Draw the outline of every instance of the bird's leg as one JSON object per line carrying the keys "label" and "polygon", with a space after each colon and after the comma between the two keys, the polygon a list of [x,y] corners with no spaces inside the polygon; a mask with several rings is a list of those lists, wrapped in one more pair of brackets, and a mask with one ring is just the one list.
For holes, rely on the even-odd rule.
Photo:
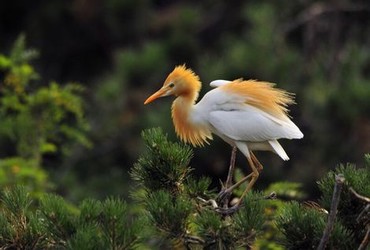
{"label": "bird's leg", "polygon": [[[245,190],[240,197],[238,201],[233,207],[229,208],[226,207],[228,206],[224,206],[224,210],[222,210],[222,213],[228,214],[237,211],[237,210],[240,205],[240,204],[246,195],[251,189],[257,180],[259,176],[260,172],[262,172],[263,168],[262,164],[261,164],[252,151],[248,151],[250,152],[250,157],[247,157],[248,162],[250,166],[252,169],[252,173],[244,177],[239,181],[230,187],[226,186],[226,188],[222,190],[218,196],[218,200],[223,203],[227,205],[231,192],[249,179],[251,179],[247,186]],[[226,197],[227,199],[227,204],[225,201]],[[230,168],[229,170],[229,175],[230,173]]]}
{"label": "bird's leg", "polygon": [[238,207],[242,201],[243,199],[246,195],[251,189],[258,178],[259,176],[259,172],[257,168],[255,166],[253,161],[251,157],[246,158],[248,159],[249,164],[252,169],[253,172],[249,175],[247,175],[251,177],[251,181],[249,182],[247,187],[243,193],[242,194],[238,201],[235,205],[235,207]]}
{"label": "bird's leg", "polygon": [[216,207],[215,210],[220,213],[225,215],[232,214],[238,210],[239,208],[239,202],[235,205],[231,207],[228,207],[228,203],[229,202],[225,203],[225,199],[230,197],[230,195],[235,188],[237,188],[246,181],[251,178],[253,178],[254,173],[252,173],[244,177],[239,181],[233,185],[228,188],[221,191],[218,196],[216,200],[220,203],[224,204],[223,205],[222,207]]}
{"label": "bird's leg", "polygon": [[227,177],[225,184],[222,184],[222,188],[216,199],[221,203],[223,207],[227,207],[231,194],[232,189],[230,190],[229,188],[232,184],[233,174],[234,176],[235,162],[237,149],[236,146],[233,146],[230,160],[230,164]]}
{"label": "bird's leg", "polygon": [[236,146],[233,146],[232,151],[230,162],[230,164],[227,179],[224,187],[227,188],[232,185],[232,180],[234,172],[235,165],[235,161],[237,149]]}
{"label": "bird's leg", "polygon": [[253,161],[256,166],[259,173],[261,173],[263,169],[263,166],[258,160],[252,151],[249,151],[251,156],[252,161]]}
{"label": "bird's leg", "polygon": [[252,177],[253,173],[250,174],[244,177],[239,181],[233,185],[228,188],[224,190],[224,192],[228,192],[228,193],[232,192],[235,188],[237,188],[246,181],[250,178]]}
{"label": "bird's leg", "polygon": [[[253,173],[250,174],[244,177],[238,182],[235,184],[231,186],[231,183],[234,170],[235,157],[236,151],[236,147],[233,147],[233,151],[232,153],[229,171],[227,180],[225,185],[219,195],[218,198],[220,200],[224,199],[224,195],[227,193],[231,193],[234,189],[238,187],[250,178],[252,177]],[[251,159],[256,166],[257,169],[260,174],[263,169],[263,167],[252,151],[248,151],[250,152]]]}
{"label": "bird's leg", "polygon": [[[252,169],[252,173],[244,177],[238,182],[232,186],[225,190],[225,192],[231,193],[233,189],[237,188],[238,187],[243,183],[249,179],[251,179],[246,188],[235,205],[229,208],[225,207],[223,209],[219,208],[216,210],[220,213],[225,214],[231,214],[235,212],[239,209],[241,203],[246,195],[251,189],[255,183],[259,176],[259,169],[262,170],[262,166],[254,155],[253,154],[254,160],[252,160],[252,156],[247,158],[249,164]],[[258,165],[258,170],[257,168],[254,161],[257,161],[256,165]]]}

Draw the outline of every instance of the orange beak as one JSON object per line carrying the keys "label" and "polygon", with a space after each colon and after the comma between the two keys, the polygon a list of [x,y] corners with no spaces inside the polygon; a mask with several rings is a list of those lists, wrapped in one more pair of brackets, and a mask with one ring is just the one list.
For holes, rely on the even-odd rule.
{"label": "orange beak", "polygon": [[144,105],[149,103],[155,100],[160,97],[166,96],[167,89],[166,88],[162,88],[160,89],[149,97],[148,97],[144,103]]}

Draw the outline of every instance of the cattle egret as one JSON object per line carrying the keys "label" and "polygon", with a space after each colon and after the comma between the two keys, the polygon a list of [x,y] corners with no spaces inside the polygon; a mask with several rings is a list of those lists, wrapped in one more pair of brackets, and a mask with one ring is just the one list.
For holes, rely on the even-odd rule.
{"label": "cattle egret", "polygon": [[228,182],[234,164],[236,148],[240,150],[248,160],[252,172],[238,183],[223,191],[229,192],[246,180],[251,179],[236,205],[236,207],[258,179],[262,166],[251,151],[265,150],[274,152],[284,160],[289,160],[288,156],[277,140],[282,138],[291,139],[301,139],[303,135],[299,128],[291,121],[287,114],[287,106],[294,103],[293,94],[280,89],[274,88],[274,84],[262,81],[237,79],[233,81],[217,80],[209,84],[215,88],[205,94],[200,101],[196,103],[201,86],[199,78],[192,70],[182,65],[176,67],[167,77],[162,87],[143,102],[147,104],[160,97],[173,95],[177,96],[172,105],[172,117],[176,133],[181,140],[194,146],[202,146],[212,139],[212,134],[217,135],[233,147]]}

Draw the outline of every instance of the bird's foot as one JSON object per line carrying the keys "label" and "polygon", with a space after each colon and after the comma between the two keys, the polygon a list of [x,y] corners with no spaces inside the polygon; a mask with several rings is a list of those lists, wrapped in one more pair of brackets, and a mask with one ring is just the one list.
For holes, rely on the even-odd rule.
{"label": "bird's foot", "polygon": [[221,191],[220,191],[215,200],[220,204],[227,204],[229,202],[232,192],[232,190],[224,187],[222,187]]}
{"label": "bird's foot", "polygon": [[239,209],[242,205],[240,205],[240,202],[238,202],[234,205],[230,207],[226,206],[228,205],[219,206],[219,205],[216,200],[217,199],[212,199],[206,200],[200,197],[197,197],[198,200],[207,206],[211,206],[213,210],[220,214],[225,216],[230,215],[238,211]]}
{"label": "bird's foot", "polygon": [[238,203],[231,207],[225,207],[227,208],[222,207],[219,207],[215,208],[215,211],[223,215],[230,215],[236,212],[240,209],[241,205]]}
{"label": "bird's foot", "polygon": [[207,205],[211,205],[213,209],[215,209],[219,207],[216,201],[217,200],[212,199],[206,200],[200,197],[198,197],[196,198],[204,204]]}

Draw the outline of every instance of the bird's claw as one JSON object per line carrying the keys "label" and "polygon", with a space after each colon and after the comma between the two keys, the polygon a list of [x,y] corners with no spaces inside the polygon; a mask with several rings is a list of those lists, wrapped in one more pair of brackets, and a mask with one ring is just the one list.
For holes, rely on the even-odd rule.
{"label": "bird's claw", "polygon": [[236,212],[240,209],[241,205],[239,204],[237,204],[231,207],[224,208],[220,207],[215,208],[215,211],[223,215],[228,215],[232,214]]}
{"label": "bird's claw", "polygon": [[232,192],[228,189],[226,188],[222,188],[218,195],[217,194],[216,200],[217,202],[222,204],[223,203],[228,203],[229,199],[230,199],[231,195]]}
{"label": "bird's claw", "polygon": [[198,200],[207,205],[211,205],[213,209],[214,207],[214,209],[218,208],[217,202],[213,199],[206,200],[200,197],[197,197]]}
{"label": "bird's claw", "polygon": [[[198,197],[196,198],[204,204],[209,206],[209,205],[218,213],[224,215],[229,215],[234,213],[238,211],[241,206],[240,203],[238,203],[231,207],[225,206],[220,206],[217,204],[221,204],[217,197],[216,199],[212,199],[206,200],[200,197]],[[226,190],[222,190],[225,191],[221,194],[221,191],[219,195],[220,197],[220,194],[224,196],[225,197],[221,198],[221,202],[224,201],[226,195],[230,195],[230,192]]]}

